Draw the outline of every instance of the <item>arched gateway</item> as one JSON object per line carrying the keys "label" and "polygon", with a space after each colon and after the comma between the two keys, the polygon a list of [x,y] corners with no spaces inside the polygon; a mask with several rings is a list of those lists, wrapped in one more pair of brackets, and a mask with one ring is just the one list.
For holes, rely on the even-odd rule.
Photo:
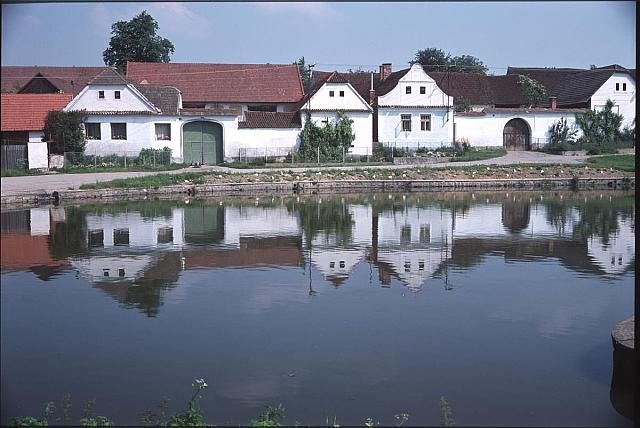
{"label": "arched gateway", "polygon": [[530,133],[528,124],[522,119],[516,118],[508,121],[503,130],[503,145],[506,150],[528,150],[531,148],[530,141]]}
{"label": "arched gateway", "polygon": [[192,121],[184,124],[183,129],[183,152],[184,162],[188,164],[196,163],[214,165],[223,162],[223,135],[222,126],[217,123],[206,121]]}

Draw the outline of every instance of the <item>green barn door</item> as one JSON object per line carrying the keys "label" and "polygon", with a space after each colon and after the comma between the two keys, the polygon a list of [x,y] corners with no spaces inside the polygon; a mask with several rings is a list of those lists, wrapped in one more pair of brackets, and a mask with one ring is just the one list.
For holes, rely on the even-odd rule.
{"label": "green barn door", "polygon": [[213,122],[197,121],[186,123],[183,128],[184,162],[188,164],[196,162],[213,165],[222,162],[223,158],[222,149],[222,126]]}

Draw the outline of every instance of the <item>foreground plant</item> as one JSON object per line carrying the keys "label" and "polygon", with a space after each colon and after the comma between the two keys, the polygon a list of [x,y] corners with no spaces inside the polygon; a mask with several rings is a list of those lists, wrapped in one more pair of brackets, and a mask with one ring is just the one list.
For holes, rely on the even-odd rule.
{"label": "foreground plant", "polygon": [[281,426],[280,422],[283,420],[285,408],[280,404],[275,407],[267,406],[263,412],[256,418],[251,420],[249,424],[252,427],[276,427]]}

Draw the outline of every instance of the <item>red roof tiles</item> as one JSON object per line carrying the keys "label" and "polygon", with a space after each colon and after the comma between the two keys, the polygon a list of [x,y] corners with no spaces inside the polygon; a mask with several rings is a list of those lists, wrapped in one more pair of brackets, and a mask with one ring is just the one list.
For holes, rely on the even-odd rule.
{"label": "red roof tiles", "polygon": [[217,64],[195,63],[150,63],[128,62],[126,77],[137,84],[146,83],[154,85],[169,85],[174,86],[182,92],[182,99],[186,102],[230,102],[251,103],[256,102],[293,103],[299,101],[304,96],[298,65],[294,64]]}
{"label": "red roof tiles", "polygon": [[40,73],[36,80],[41,79],[45,79],[53,85],[56,89],[65,93],[76,95],[86,86],[89,81],[109,67],[74,67],[32,66],[3,66],[1,69],[1,88],[3,92],[17,92],[33,79]]}
{"label": "red roof tiles", "polygon": [[246,111],[246,120],[238,123],[238,129],[253,128],[300,128],[301,126],[300,115],[296,112],[272,112]]}
{"label": "red roof tiles", "polygon": [[1,117],[1,131],[38,131],[43,129],[46,116],[49,111],[55,111],[63,109],[72,99],[71,94],[0,94],[2,114]]}

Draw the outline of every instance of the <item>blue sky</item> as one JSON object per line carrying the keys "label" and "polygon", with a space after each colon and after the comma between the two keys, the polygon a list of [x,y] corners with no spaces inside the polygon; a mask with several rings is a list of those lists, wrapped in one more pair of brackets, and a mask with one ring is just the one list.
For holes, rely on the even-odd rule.
{"label": "blue sky", "polygon": [[108,46],[110,25],[117,20],[127,20],[145,9],[160,23],[159,35],[169,38],[176,47],[172,62],[270,63],[290,63],[302,56],[322,70],[356,68],[373,69],[383,62],[392,62],[395,69],[404,68],[418,49],[436,46],[454,55],[468,54],[481,58],[493,74],[503,74],[507,66],[549,66],[584,67],[617,63],[627,67],[635,67],[635,31],[636,25],[635,2],[596,2],[382,3],[72,3],[18,4],[2,5],[2,65],[102,65],[102,52]]}

